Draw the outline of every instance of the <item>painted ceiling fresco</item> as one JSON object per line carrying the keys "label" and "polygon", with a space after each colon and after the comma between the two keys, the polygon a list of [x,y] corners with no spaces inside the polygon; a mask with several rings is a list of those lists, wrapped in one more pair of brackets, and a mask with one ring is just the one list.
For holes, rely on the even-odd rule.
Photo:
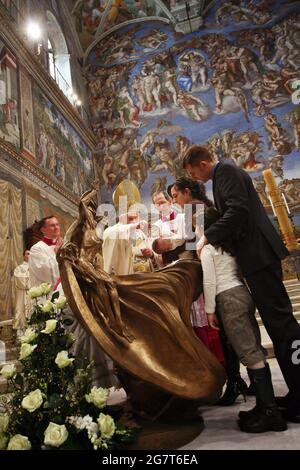
{"label": "painted ceiling fresco", "polygon": [[300,106],[295,99],[300,85],[300,2],[274,1],[269,0],[246,2],[239,0],[228,2],[216,2],[206,17],[206,27],[196,32],[186,35],[174,31],[173,27],[159,21],[134,24],[123,27],[96,44],[87,58],[86,65],[90,106],[93,118],[93,129],[98,139],[98,168],[104,200],[110,200],[112,192],[120,181],[129,178],[139,186],[144,200],[149,200],[152,192],[169,184],[181,174],[181,158],[188,145],[193,143],[208,144],[216,160],[232,158],[236,164],[250,173],[266,207],[271,210],[265,194],[262,169],[271,166],[291,208],[300,210]]}
{"label": "painted ceiling fresco", "polygon": [[74,18],[77,31],[80,39],[83,44],[84,48],[94,40],[98,31],[100,34],[119,24],[136,18],[155,15],[155,5],[153,1],[152,2],[129,0],[115,0],[111,1],[103,0],[77,0],[74,4],[71,13]]}
{"label": "painted ceiling fresco", "polygon": [[67,0],[75,23],[76,29],[83,47],[85,50],[98,36],[122,23],[142,18],[151,17],[159,17],[168,18],[174,24],[181,21],[186,15],[194,16],[196,10],[200,14],[204,14],[209,5],[214,2],[210,0],[134,0]]}

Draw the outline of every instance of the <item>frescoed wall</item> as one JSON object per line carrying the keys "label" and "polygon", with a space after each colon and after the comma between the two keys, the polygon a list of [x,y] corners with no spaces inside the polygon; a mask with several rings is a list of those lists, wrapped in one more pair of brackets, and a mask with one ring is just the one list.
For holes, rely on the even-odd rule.
{"label": "frescoed wall", "polygon": [[90,150],[58,110],[47,98],[35,83],[33,89],[33,95],[36,144],[36,156],[38,165],[60,182],[76,195],[80,195],[89,187],[93,177],[93,163],[92,154]]}
{"label": "frescoed wall", "polygon": [[0,138],[12,144],[19,149],[20,145],[20,139],[19,126],[18,107],[19,96],[18,89],[17,64],[15,56],[12,53],[0,39]]}
{"label": "frescoed wall", "polygon": [[149,201],[151,193],[159,187],[164,187],[181,174],[181,157],[191,143],[208,144],[216,160],[232,158],[236,164],[250,173],[267,210],[271,211],[264,189],[262,170],[270,166],[275,174],[290,207],[294,210],[300,210],[300,107],[292,101],[300,75],[300,3],[278,0],[245,2],[239,0],[230,2],[216,2],[206,19],[206,27],[188,35],[175,32],[172,27],[159,21],[141,23],[121,28],[97,44],[90,53],[86,62],[90,105],[93,116],[93,128],[98,140],[98,170],[103,190],[103,198],[107,200],[118,183],[128,177],[140,187],[143,199]]}
{"label": "frescoed wall", "polygon": [[155,0],[77,0],[72,8],[71,12],[74,19],[77,32],[84,47],[86,47],[93,41],[96,34],[100,30],[103,32],[121,23],[141,17],[155,15]]}
{"label": "frescoed wall", "polygon": [[35,138],[34,125],[33,110],[32,87],[32,83],[31,78],[24,68],[20,68],[20,86],[21,108],[22,135],[22,148],[32,156],[35,158]]}

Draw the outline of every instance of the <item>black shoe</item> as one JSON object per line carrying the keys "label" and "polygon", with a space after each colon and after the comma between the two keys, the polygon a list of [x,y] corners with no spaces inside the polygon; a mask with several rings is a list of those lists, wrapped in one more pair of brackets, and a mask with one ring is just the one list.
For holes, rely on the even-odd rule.
{"label": "black shoe", "polygon": [[252,383],[251,382],[247,389],[246,395],[249,396],[255,396],[255,391],[254,387]]}
{"label": "black shoe", "polygon": [[239,425],[242,431],[256,433],[264,432],[269,430],[280,431],[287,429],[286,423],[275,401],[274,393],[269,365],[267,363],[264,368],[256,369],[248,369],[248,374],[255,391],[256,399],[256,406],[251,410],[247,412],[240,412],[239,415],[240,420]]}
{"label": "black shoe", "polygon": [[296,406],[292,404],[286,408],[282,410],[282,413],[286,421],[294,423],[300,423],[300,404],[299,402],[297,406]]}
{"label": "black shoe", "polygon": [[[243,420],[247,417],[249,417],[257,412],[257,404],[253,409],[246,411],[240,411],[238,415],[241,420]],[[255,396],[255,388],[253,384],[251,382],[246,392],[247,396]]]}
{"label": "black shoe", "polygon": [[247,419],[239,421],[239,426],[241,431],[249,433],[261,433],[269,431],[281,432],[287,430],[287,425],[285,420],[280,411],[275,404],[259,410]]}
{"label": "black shoe", "polygon": [[238,415],[239,418],[241,422],[251,418],[257,414],[259,413],[259,409],[257,405],[255,407],[250,410],[246,411],[240,411]]}
{"label": "black shoe", "polygon": [[223,396],[221,398],[216,404],[218,406],[229,406],[233,405],[238,397],[238,396],[242,395],[246,403],[246,399],[247,385],[246,383],[239,375],[234,382],[228,381],[227,384],[226,389]]}
{"label": "black shoe", "polygon": [[291,405],[291,396],[289,392],[288,394],[284,396],[276,397],[275,398],[276,403],[279,408],[284,408],[282,409],[289,408]]}

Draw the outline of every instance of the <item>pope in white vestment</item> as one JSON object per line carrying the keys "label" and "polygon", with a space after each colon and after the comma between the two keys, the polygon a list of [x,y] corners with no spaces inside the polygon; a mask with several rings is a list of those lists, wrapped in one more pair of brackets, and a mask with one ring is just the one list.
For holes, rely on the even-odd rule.
{"label": "pope in white vestment", "polygon": [[104,269],[108,274],[123,275],[133,274],[133,253],[131,239],[135,229],[136,224],[127,224],[117,223],[117,224],[104,230],[103,237],[103,243],[102,247],[103,255]]}
{"label": "pope in white vestment", "polygon": [[[108,274],[123,275],[133,274],[135,272],[144,272],[153,270],[151,267],[151,262],[149,256],[152,251],[152,242],[140,227],[148,224],[144,221],[138,222],[136,214],[129,214],[120,217],[124,221],[118,223],[113,226],[107,228],[103,233],[103,240],[102,251],[103,255],[104,269]],[[144,255],[145,250],[149,251],[148,257]]]}

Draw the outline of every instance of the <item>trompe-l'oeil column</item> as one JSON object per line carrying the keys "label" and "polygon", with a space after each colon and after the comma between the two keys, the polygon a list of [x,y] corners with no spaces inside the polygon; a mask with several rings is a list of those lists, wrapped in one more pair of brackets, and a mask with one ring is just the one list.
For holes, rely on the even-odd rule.
{"label": "trompe-l'oeil column", "polygon": [[263,176],[266,183],[267,192],[270,197],[270,201],[272,204],[273,209],[277,217],[278,221],[286,246],[289,251],[294,251],[298,249],[296,237],[290,220],[288,214],[282,195],[278,187],[274,177],[270,168],[263,171]]}

